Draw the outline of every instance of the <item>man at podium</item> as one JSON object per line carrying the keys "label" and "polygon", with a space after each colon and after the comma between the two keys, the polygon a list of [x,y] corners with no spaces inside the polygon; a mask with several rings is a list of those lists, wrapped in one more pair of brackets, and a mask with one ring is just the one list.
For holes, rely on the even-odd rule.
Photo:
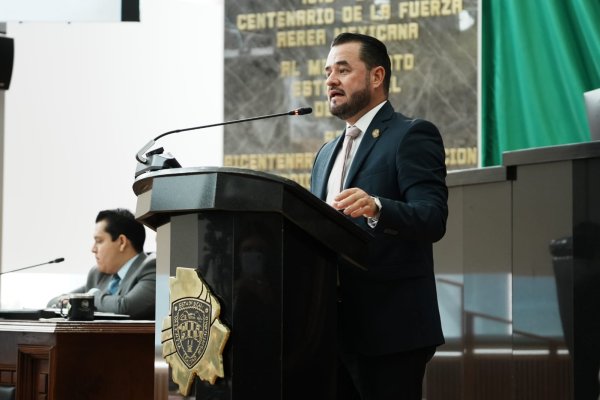
{"label": "man at podium", "polygon": [[[137,221],[132,213],[125,209],[102,210],[97,214],[92,251],[95,256],[97,264],[89,272],[85,285],[69,293],[86,293],[94,295],[94,304],[96,311],[128,315],[133,319],[143,319],[152,320],[155,316],[156,266],[155,255],[142,252],[145,240],[145,230],[142,224]],[[48,307],[59,307],[68,300],[70,294],[64,294],[53,299],[48,303]]]}
{"label": "man at podium", "polygon": [[338,339],[339,344],[338,399],[401,399],[420,400],[425,369],[437,346],[444,342],[437,301],[433,264],[432,243],[443,238],[448,212],[444,145],[438,129],[428,121],[408,118],[394,110],[388,99],[391,72],[390,59],[385,45],[375,38],[358,34],[342,33],[334,39],[326,63],[326,83],[330,112],[346,122],[345,134],[324,145],[316,156],[311,179],[311,191],[336,209],[353,218],[354,222],[373,233],[374,238],[368,246],[367,271],[339,266]]}

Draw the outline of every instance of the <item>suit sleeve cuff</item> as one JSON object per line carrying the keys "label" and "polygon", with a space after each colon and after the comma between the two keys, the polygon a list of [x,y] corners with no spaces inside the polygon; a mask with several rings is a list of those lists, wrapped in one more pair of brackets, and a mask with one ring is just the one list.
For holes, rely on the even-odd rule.
{"label": "suit sleeve cuff", "polygon": [[367,223],[369,227],[374,228],[376,227],[379,220],[379,218],[381,214],[382,205],[380,199],[377,197],[371,196],[371,197],[374,201],[376,205],[378,210],[376,215],[373,217],[368,217],[367,219]]}

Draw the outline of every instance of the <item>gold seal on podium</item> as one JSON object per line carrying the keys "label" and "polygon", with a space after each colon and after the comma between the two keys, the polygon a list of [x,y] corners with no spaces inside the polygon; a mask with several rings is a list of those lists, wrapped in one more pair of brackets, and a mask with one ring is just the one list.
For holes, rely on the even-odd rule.
{"label": "gold seal on podium", "polygon": [[211,293],[207,285],[197,273],[195,269],[178,267],[176,271],[176,277],[170,277],[170,315],[164,319],[161,336],[162,348],[162,354],[166,361],[172,367],[172,379],[179,387],[179,393],[188,396],[195,375],[213,385],[218,377],[224,378],[224,374],[222,353],[229,335],[230,331],[218,318],[220,314],[220,305],[215,297]]}

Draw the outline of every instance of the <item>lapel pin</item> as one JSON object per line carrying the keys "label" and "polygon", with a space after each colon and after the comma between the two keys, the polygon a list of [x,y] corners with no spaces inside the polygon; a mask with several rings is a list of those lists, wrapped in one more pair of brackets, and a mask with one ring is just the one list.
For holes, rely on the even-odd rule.
{"label": "lapel pin", "polygon": [[372,132],[372,137],[376,139],[377,138],[380,136],[380,130],[378,129],[374,129]]}

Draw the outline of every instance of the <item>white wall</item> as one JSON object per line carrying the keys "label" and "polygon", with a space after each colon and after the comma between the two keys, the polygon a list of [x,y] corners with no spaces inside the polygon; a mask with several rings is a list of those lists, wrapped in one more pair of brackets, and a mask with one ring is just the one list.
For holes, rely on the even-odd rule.
{"label": "white wall", "polygon": [[[140,0],[141,23],[7,23],[7,34],[15,39],[15,59],[11,86],[5,97],[5,129],[2,251],[1,268],[6,271],[62,257],[66,262],[1,276],[0,306],[4,308],[42,308],[49,298],[79,285],[94,262],[91,249],[95,215],[101,209],[119,207],[135,210],[136,199],[132,189],[136,164],[135,153],[147,142],[162,132],[221,121],[223,114],[223,40],[224,0]],[[211,129],[165,137],[157,143],[175,156],[183,166],[222,165],[222,128]],[[155,250],[154,236],[149,232],[145,250]]]}

